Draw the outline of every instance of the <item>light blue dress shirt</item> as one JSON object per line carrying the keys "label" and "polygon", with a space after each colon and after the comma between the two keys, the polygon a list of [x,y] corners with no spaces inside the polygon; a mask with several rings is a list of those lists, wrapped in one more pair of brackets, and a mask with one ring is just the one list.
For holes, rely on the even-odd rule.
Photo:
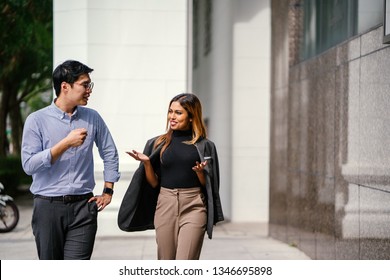
{"label": "light blue dress shirt", "polygon": [[[94,173],[93,149],[95,142],[104,165],[104,181],[109,182],[117,182],[121,176],[118,171],[119,163],[118,153],[115,144],[107,126],[99,114],[94,110],[89,108],[78,106],[72,116],[70,116],[57,107],[54,102],[50,105],[29,115],[24,126],[22,144],[22,165],[24,170],[28,175],[32,175],[33,182],[29,190],[34,194],[49,196],[76,195],[92,192],[95,186]],[[87,136],[83,144],[77,147],[72,147],[67,150],[52,164],[50,149],[68,135],[72,129],[83,128],[87,129]]]}

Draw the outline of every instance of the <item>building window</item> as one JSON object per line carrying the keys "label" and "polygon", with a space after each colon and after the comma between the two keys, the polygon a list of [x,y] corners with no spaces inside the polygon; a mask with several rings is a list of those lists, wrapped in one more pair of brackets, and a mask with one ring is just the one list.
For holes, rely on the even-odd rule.
{"label": "building window", "polygon": [[211,49],[212,39],[212,1],[210,0],[206,0],[205,5],[205,20],[204,24],[205,24],[204,28],[205,32],[204,45],[204,54],[205,56],[210,53]]}
{"label": "building window", "polygon": [[192,4],[193,36],[193,69],[196,69],[203,55],[204,57],[208,55],[211,51],[212,47],[212,10],[213,4],[212,0],[193,0]]}
{"label": "building window", "polygon": [[384,7],[383,26],[383,35],[384,35],[383,39],[383,43],[389,44],[390,42],[390,0],[384,0]]}
{"label": "building window", "polygon": [[303,9],[303,32],[300,58],[304,60],[314,56],[346,40],[351,37],[364,32],[382,23],[383,11],[383,0],[304,0],[301,8]]}
{"label": "building window", "polygon": [[196,69],[198,65],[198,55],[199,49],[198,51],[199,37],[199,1],[193,1],[192,12],[192,18],[193,22],[192,26],[193,30],[193,36],[192,45],[193,43],[192,50],[192,61],[193,69]]}

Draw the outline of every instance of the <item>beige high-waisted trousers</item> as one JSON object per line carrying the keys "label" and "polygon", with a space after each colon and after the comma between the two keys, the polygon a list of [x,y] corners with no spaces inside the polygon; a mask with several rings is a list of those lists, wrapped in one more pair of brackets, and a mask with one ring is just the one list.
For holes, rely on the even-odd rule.
{"label": "beige high-waisted trousers", "polygon": [[158,199],[154,220],[156,232],[156,238],[158,249],[158,260],[195,260],[199,259],[202,247],[207,221],[207,217],[204,196],[200,188],[184,188],[172,189],[161,187]]}

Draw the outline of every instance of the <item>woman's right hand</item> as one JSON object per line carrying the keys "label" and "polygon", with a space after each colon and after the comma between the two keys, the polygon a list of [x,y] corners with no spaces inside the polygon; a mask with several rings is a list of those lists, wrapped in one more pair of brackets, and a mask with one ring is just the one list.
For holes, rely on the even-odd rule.
{"label": "woman's right hand", "polygon": [[149,157],[142,153],[140,153],[134,150],[130,151],[132,152],[125,152],[128,154],[136,160],[139,161],[143,162],[144,164],[146,174],[146,178],[149,184],[154,188],[158,185],[158,178],[154,171],[154,170]]}
{"label": "woman's right hand", "polygon": [[147,156],[142,153],[140,153],[134,150],[130,151],[132,152],[125,152],[128,154],[136,160],[138,161],[145,162],[150,160],[148,156]]}

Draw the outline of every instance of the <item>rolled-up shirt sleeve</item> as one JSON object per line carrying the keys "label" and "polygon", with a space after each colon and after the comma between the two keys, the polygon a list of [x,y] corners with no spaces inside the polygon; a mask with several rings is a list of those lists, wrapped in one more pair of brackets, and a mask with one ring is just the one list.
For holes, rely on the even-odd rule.
{"label": "rolled-up shirt sleeve", "polygon": [[120,173],[117,171],[106,170],[103,172],[104,176],[104,181],[107,182],[118,182],[120,177]]}
{"label": "rolled-up shirt sleeve", "polygon": [[103,160],[104,168],[103,174],[105,182],[115,182],[119,181],[120,176],[119,169],[119,157],[115,143],[109,130],[103,119],[102,119],[100,115],[97,115],[99,124],[97,126],[97,131],[96,144],[98,148],[100,156]]}
{"label": "rolled-up shirt sleeve", "polygon": [[24,126],[22,142],[22,152],[21,156],[22,158],[22,166],[26,174],[31,175],[38,172],[42,171],[47,168],[51,167],[51,162],[52,158],[51,154],[50,149],[43,149],[41,136],[39,132],[39,127],[37,122],[33,116],[29,116],[26,121]]}

